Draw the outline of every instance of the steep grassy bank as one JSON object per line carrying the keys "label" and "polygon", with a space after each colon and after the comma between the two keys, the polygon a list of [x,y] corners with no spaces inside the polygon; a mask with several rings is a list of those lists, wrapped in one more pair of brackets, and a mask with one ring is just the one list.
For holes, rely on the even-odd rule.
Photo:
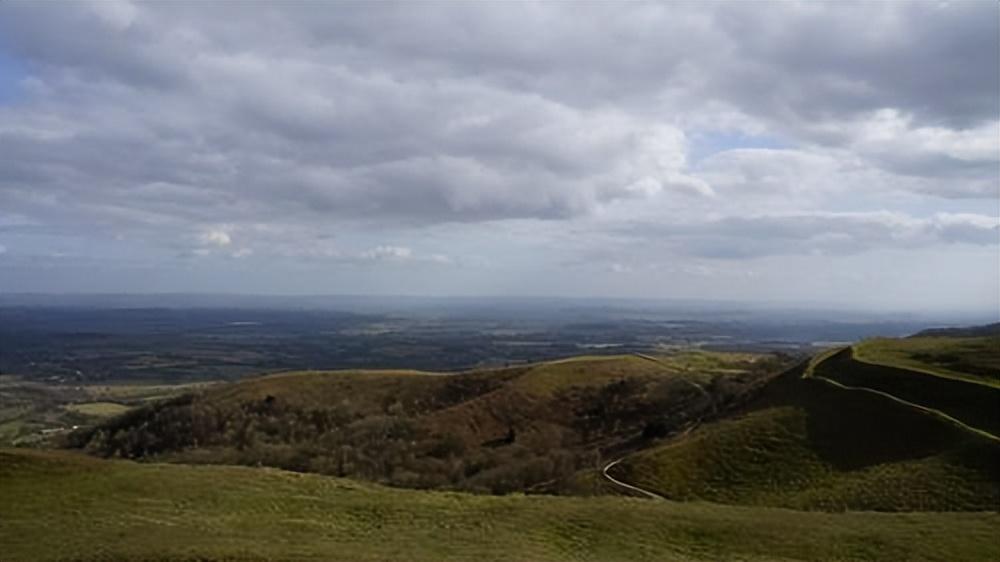
{"label": "steep grassy bank", "polygon": [[902,400],[941,412],[963,423],[996,436],[1000,436],[1000,387],[984,384],[950,376],[937,376],[928,372],[857,360],[855,348],[851,347],[842,350],[815,364],[813,371],[815,375],[829,379],[850,387],[862,387],[884,392]]}

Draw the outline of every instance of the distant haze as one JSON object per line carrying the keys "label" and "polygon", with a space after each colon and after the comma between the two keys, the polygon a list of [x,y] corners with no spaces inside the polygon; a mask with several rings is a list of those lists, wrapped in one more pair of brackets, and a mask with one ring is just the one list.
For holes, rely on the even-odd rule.
{"label": "distant haze", "polygon": [[0,293],[172,293],[310,295],[320,294],[607,297],[694,299],[877,310],[973,311],[997,317],[1000,297],[1000,5],[994,2],[466,3],[138,3],[105,1],[58,3],[4,1],[0,3]]}

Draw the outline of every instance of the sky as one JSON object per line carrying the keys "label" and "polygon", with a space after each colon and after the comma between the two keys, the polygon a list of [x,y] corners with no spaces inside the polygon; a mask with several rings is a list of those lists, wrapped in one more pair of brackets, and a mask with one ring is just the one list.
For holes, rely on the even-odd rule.
{"label": "sky", "polygon": [[0,292],[350,294],[628,297],[829,304],[860,309],[997,311],[1000,298],[1000,5],[995,2],[413,3],[228,2],[140,3],[114,1],[33,3],[0,1]]}

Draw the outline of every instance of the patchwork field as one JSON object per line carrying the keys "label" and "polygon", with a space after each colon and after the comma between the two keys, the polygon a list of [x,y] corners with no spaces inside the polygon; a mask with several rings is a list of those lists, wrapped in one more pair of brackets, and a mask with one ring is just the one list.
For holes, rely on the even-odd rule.
{"label": "patchwork field", "polygon": [[205,382],[182,384],[145,384],[108,382],[99,384],[52,384],[23,379],[13,375],[1,375],[0,380],[0,446],[39,446],[65,435],[75,427],[92,426],[127,411],[131,408],[206,388],[214,384]]}

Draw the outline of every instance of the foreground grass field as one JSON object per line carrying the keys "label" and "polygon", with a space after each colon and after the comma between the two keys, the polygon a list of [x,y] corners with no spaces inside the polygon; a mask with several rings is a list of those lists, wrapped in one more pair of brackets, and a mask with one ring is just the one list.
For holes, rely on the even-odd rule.
{"label": "foreground grass field", "polygon": [[305,561],[462,560],[498,561],[617,560],[997,560],[1000,552],[995,536],[1000,520],[996,513],[827,514],[697,503],[683,504],[623,498],[568,498],[533,496],[486,496],[391,489],[337,478],[252,468],[147,464],[92,459],[67,452],[0,451],[0,552],[4,561],[97,560]]}

